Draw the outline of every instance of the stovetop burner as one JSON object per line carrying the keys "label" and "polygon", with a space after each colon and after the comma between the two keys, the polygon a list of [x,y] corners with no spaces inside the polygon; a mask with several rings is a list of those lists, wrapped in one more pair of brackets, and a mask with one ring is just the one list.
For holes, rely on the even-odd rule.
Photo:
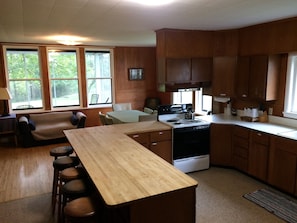
{"label": "stovetop burner", "polygon": [[166,122],[174,122],[172,123],[177,122],[180,120],[178,119],[168,119],[170,120],[166,120]]}

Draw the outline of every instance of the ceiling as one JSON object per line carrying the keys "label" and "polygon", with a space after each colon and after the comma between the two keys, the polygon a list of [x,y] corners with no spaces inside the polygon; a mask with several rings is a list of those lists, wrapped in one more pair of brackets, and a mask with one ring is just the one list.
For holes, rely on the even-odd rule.
{"label": "ceiling", "polygon": [[159,6],[146,6],[135,3],[130,0],[1,0],[0,7],[0,42],[19,43],[34,43],[55,44],[56,40],[50,39],[49,36],[58,35],[73,35],[82,37],[81,44],[86,45],[111,46],[155,46],[156,42],[155,34],[155,30],[166,28],[183,29],[216,30],[238,28],[261,23],[297,16],[297,0],[261,0],[175,0],[170,4]]}

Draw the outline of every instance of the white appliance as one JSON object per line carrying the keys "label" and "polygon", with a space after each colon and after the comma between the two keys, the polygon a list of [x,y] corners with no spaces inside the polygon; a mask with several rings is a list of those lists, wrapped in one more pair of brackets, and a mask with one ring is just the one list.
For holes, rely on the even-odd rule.
{"label": "white appliance", "polygon": [[192,110],[192,104],[182,104],[180,105],[163,105],[159,106],[158,111],[158,120],[168,125],[172,126],[173,130],[173,163],[175,167],[186,173],[191,172],[207,169],[209,168],[209,162],[210,128],[210,123],[198,119],[191,116]]}

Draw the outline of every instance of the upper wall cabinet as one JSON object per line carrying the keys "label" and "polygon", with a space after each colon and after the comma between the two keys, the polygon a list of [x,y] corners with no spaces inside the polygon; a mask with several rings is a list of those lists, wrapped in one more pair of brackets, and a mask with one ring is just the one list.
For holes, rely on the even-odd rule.
{"label": "upper wall cabinet", "polygon": [[213,60],[213,67],[212,86],[212,90],[213,96],[228,97],[232,97],[234,94],[234,80],[236,71],[237,57],[214,57]]}
{"label": "upper wall cabinet", "polygon": [[245,98],[263,101],[269,101],[277,99],[277,86],[279,78],[281,57],[280,55],[258,55],[254,56],[247,56],[239,57],[238,62],[238,68],[236,78],[236,85],[235,85],[237,97],[241,98]]}
{"label": "upper wall cabinet", "polygon": [[157,46],[157,59],[164,57],[167,58],[183,58],[204,57],[211,57],[213,53],[213,31],[184,30],[166,29],[156,30]]}

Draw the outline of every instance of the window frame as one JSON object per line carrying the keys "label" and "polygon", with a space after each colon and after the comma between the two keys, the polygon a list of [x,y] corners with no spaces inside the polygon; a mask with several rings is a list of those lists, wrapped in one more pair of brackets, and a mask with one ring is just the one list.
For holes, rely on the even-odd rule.
{"label": "window frame", "polygon": [[[47,63],[48,84],[49,86],[49,94],[50,106],[52,111],[67,110],[74,109],[78,109],[83,107],[82,90],[82,80],[80,65],[81,67],[80,54],[79,50],[77,47],[73,47],[53,46],[49,46],[51,47],[46,47]],[[78,96],[79,104],[77,105],[53,106],[53,98],[51,90],[52,83],[51,85],[52,79],[50,76],[49,57],[49,51],[52,51],[50,50],[57,51],[74,51],[76,54],[77,75],[78,87]],[[69,79],[73,80],[73,78],[68,79],[71,80]]]}
{"label": "window frame", "polygon": [[[114,81],[114,72],[113,49],[111,48],[91,48],[88,47],[84,48],[84,56],[86,61],[86,53],[89,51],[90,52],[109,52],[110,56],[110,78],[88,78],[87,75],[87,70],[86,63],[85,61],[84,67],[85,65],[85,70],[86,88],[86,99],[87,107],[90,108],[97,108],[108,107],[112,107],[113,102],[115,98]],[[88,80],[91,79],[110,79],[111,81],[111,101],[108,103],[101,103],[91,104],[88,95]]]}
{"label": "window frame", "polygon": [[294,94],[295,91],[297,94],[297,52],[293,52],[289,54],[288,53],[287,68],[286,85],[285,90],[285,94],[284,107],[283,116],[287,118],[290,118],[297,119],[297,111],[295,112],[292,111],[293,104],[295,103],[295,107],[297,107],[297,103],[293,94]]}
{"label": "window frame", "polygon": [[[7,50],[12,49],[18,50],[21,51],[32,50],[36,50],[38,54],[39,67],[40,77],[38,80],[40,81],[42,106],[41,108],[32,108],[16,109],[12,109],[12,104],[11,100],[8,100],[9,106],[9,112],[12,112],[17,114],[28,113],[28,111],[40,112],[45,110],[45,101],[44,94],[43,73],[41,59],[41,54],[40,50],[38,46],[30,45],[30,46],[10,45],[4,45],[2,46],[3,52],[4,65],[6,81],[6,85],[9,91],[10,91],[10,80],[8,70],[7,51]],[[26,80],[30,81],[31,80],[37,80],[35,79],[30,79],[26,78]]]}

